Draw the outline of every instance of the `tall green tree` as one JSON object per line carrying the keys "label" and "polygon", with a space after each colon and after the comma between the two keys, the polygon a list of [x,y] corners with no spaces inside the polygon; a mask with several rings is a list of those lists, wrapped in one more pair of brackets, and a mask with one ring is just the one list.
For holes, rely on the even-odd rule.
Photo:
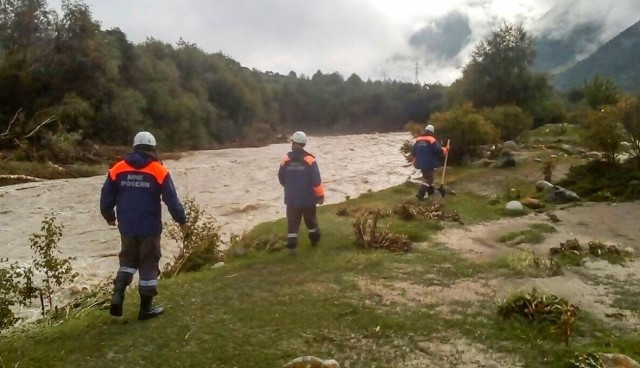
{"label": "tall green tree", "polygon": [[611,78],[599,76],[595,76],[591,82],[585,81],[582,90],[589,106],[593,109],[600,109],[607,105],[614,105],[620,100],[620,91]]}
{"label": "tall green tree", "polygon": [[504,24],[500,29],[478,44],[473,51],[471,59],[464,69],[461,83],[462,95],[477,107],[489,107],[513,104],[531,112],[535,106],[548,97],[551,89],[545,76],[532,72],[532,65],[535,54],[532,37],[520,26]]}

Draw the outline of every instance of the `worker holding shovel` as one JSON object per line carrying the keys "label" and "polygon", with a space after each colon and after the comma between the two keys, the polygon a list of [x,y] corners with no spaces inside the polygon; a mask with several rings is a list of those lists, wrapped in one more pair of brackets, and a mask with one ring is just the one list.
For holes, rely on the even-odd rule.
{"label": "worker holding shovel", "polygon": [[[442,159],[448,155],[449,147],[441,147],[434,134],[435,129],[433,125],[429,124],[425,128],[421,135],[417,138],[412,148],[411,155],[414,167],[422,172],[423,181],[415,197],[421,201],[428,195],[432,195],[435,190],[433,185],[434,175],[434,170],[441,166]],[[440,192],[444,195],[444,189],[441,185]]]}

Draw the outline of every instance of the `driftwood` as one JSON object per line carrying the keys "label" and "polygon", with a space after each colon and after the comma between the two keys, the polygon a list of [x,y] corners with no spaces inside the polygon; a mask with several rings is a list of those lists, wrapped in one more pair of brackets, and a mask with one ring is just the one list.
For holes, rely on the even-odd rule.
{"label": "driftwood", "polygon": [[31,182],[42,182],[47,181],[44,179],[30,176],[24,175],[0,174],[0,180],[17,180]]}

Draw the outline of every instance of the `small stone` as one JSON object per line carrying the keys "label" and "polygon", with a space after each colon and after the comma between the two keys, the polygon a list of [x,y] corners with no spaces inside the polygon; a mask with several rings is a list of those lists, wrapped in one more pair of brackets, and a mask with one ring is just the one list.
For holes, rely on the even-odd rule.
{"label": "small stone", "polygon": [[523,212],[524,210],[524,206],[518,201],[511,201],[507,203],[505,209],[512,212]]}
{"label": "small stone", "polygon": [[215,264],[211,267],[212,269],[224,267],[225,265],[225,263],[223,262],[219,262]]}
{"label": "small stone", "polygon": [[526,207],[532,209],[539,209],[544,207],[544,204],[538,200],[533,198],[526,198],[520,201]]}

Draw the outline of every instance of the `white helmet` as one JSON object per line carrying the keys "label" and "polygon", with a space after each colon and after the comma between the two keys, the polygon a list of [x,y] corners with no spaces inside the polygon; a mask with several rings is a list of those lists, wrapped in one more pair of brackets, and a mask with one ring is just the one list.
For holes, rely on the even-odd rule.
{"label": "white helmet", "polygon": [[435,128],[434,127],[434,126],[430,124],[426,126],[424,130],[429,132],[434,133]]}
{"label": "white helmet", "polygon": [[142,131],[142,132],[137,133],[134,138],[133,145],[134,147],[138,145],[147,145],[155,147],[156,145],[156,141],[154,136],[150,133],[146,131]]}
{"label": "white helmet", "polygon": [[306,144],[307,142],[307,137],[305,133],[301,131],[297,131],[292,135],[291,140],[292,142],[300,144]]}

